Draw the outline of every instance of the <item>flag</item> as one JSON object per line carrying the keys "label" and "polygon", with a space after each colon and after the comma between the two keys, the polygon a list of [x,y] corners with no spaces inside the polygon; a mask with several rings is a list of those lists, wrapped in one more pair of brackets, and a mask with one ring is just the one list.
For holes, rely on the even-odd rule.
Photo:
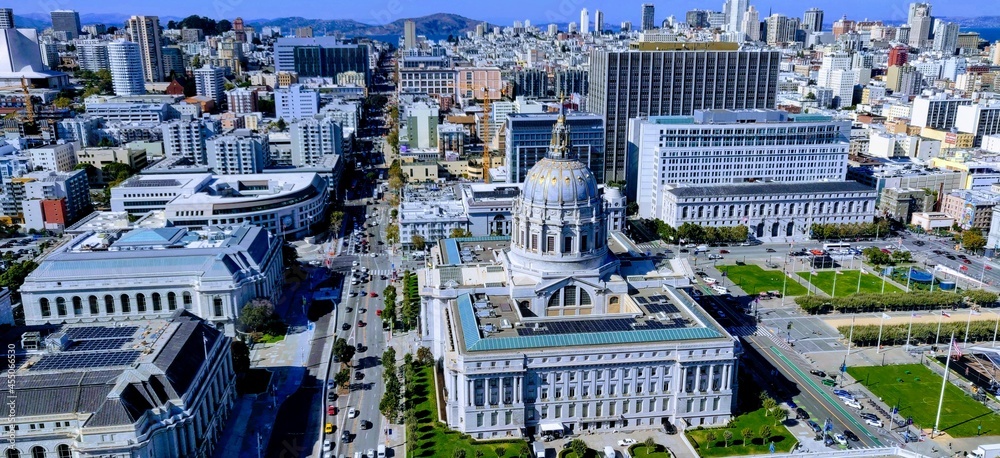
{"label": "flag", "polygon": [[956,340],[952,339],[952,348],[956,358],[961,358],[962,356],[962,352],[958,345]]}
{"label": "flag", "polygon": [[891,319],[891,316],[885,313],[882,314],[882,319]]}
{"label": "flag", "polygon": [[942,315],[945,317],[949,317],[952,316],[944,311],[942,311],[941,314]]}

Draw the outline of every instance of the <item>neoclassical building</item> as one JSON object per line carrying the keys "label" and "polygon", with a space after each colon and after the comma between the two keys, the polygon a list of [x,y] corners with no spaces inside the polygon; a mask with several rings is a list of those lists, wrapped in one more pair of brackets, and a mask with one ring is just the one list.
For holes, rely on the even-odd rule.
{"label": "neoclassical building", "polygon": [[109,324],[67,325],[42,338],[38,348],[24,351],[25,339],[15,351],[20,364],[3,373],[5,389],[0,392],[0,401],[17,414],[3,424],[4,444],[0,445],[0,456],[7,458],[124,458],[211,457],[237,396],[230,340],[211,325],[185,311],[177,310],[171,316],[123,325]]}
{"label": "neoclassical building", "polygon": [[254,298],[277,299],[281,291],[283,264],[280,239],[261,227],[245,225],[191,232],[184,228],[135,229],[127,232],[88,232],[80,235],[48,255],[26,279],[20,290],[27,325],[105,322],[115,320],[142,320],[168,316],[180,309],[187,310],[233,335],[235,322],[242,307]]}
{"label": "neoclassical building", "polygon": [[418,271],[422,300],[421,335],[443,366],[443,392],[445,419],[449,427],[479,438],[518,437],[539,432],[658,428],[668,423],[680,427],[725,423],[731,418],[735,397],[740,344],[684,292],[690,274],[678,260],[661,267],[649,259],[628,254],[640,251],[619,233],[609,233],[607,218],[615,203],[600,195],[594,176],[583,163],[568,157],[569,137],[561,116],[554,128],[549,154],[528,171],[523,190],[512,206],[512,237],[478,237],[440,241],[433,250],[434,267]]}

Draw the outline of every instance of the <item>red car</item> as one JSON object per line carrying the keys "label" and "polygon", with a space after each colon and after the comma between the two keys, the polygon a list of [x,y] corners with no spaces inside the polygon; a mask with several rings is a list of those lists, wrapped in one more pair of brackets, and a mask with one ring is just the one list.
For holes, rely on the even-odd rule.
{"label": "red car", "polygon": [[720,249],[719,252],[721,254],[730,254],[730,251],[725,249]]}
{"label": "red car", "polygon": [[329,405],[327,409],[327,414],[333,416],[331,415],[336,415],[337,410],[336,406],[332,405]]}
{"label": "red car", "polygon": [[962,259],[962,262],[966,264],[972,264],[972,261],[968,259]]}
{"label": "red car", "polygon": [[377,317],[381,317],[382,313],[382,310],[380,309],[376,311],[376,315]]}
{"label": "red car", "polygon": [[373,291],[371,292],[370,293],[370,297],[374,298],[378,296],[379,295],[375,292]]}
{"label": "red car", "polygon": [[357,323],[357,326],[360,327],[364,327],[365,325],[365,323],[361,320],[360,319]]}

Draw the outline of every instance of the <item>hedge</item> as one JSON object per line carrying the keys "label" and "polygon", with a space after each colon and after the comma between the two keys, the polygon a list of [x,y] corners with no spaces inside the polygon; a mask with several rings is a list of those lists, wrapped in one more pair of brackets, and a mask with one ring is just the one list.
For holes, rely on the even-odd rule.
{"label": "hedge", "polygon": [[857,294],[839,297],[807,296],[800,296],[795,298],[795,302],[806,312],[810,314],[819,314],[828,313],[833,310],[848,313],[893,310],[920,310],[965,307],[964,295],[951,292],[933,291],[935,292],[915,291],[907,293],[883,294]]}
{"label": "hedge", "polygon": [[[913,323],[910,339],[910,345],[927,344],[934,344],[938,333],[938,323]],[[883,325],[881,344],[886,345],[900,345],[905,344],[910,323]],[[997,321],[993,320],[980,320],[972,321],[969,325],[969,341],[992,341]],[[852,343],[859,346],[876,345],[878,341],[879,325],[856,325],[853,330]],[[957,341],[964,341],[967,322],[961,322],[941,323],[939,344],[946,345],[948,337],[953,331]],[[847,325],[838,327],[838,331],[845,337],[851,336],[851,327]]]}

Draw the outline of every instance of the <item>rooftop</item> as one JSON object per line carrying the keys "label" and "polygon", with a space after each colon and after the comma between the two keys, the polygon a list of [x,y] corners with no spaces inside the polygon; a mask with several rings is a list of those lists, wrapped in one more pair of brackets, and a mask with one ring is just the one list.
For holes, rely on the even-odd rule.
{"label": "rooftop", "polygon": [[679,197],[719,197],[737,195],[776,195],[814,193],[857,192],[875,192],[874,188],[852,181],[821,181],[817,182],[790,183],[784,182],[751,183],[729,184],[706,186],[687,186],[674,188],[666,191]]}

